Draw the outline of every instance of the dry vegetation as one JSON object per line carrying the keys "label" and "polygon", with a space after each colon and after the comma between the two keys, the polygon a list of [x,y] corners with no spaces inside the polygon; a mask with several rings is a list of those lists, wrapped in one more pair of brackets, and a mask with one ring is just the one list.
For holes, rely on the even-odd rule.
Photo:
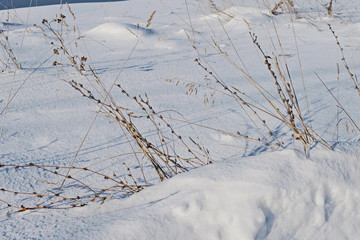
{"label": "dry vegetation", "polygon": [[[69,166],[38,165],[33,163],[22,165],[0,165],[0,169],[30,170],[34,168],[50,174],[51,183],[44,179],[46,183],[50,185],[45,191],[40,192],[36,191],[28,192],[17,191],[5,188],[0,189],[3,193],[17,196],[12,200],[17,203],[30,196],[34,198],[44,200],[31,205],[31,203],[18,205],[9,201],[0,200],[14,211],[22,211],[40,209],[58,209],[84,206],[93,201],[104,202],[107,198],[118,197],[123,197],[136,192],[150,185],[147,178],[155,175],[147,169],[152,169],[161,181],[198,166],[206,165],[211,162],[209,151],[193,138],[181,135],[172,125],[163,113],[158,113],[151,104],[148,96],[131,96],[124,87],[114,81],[107,87],[101,77],[88,62],[88,58],[80,53],[81,36],[75,23],[76,17],[68,5],[69,17],[62,14],[51,20],[44,19],[41,25],[35,25],[49,41],[53,48],[53,55],[59,59],[53,61],[52,65],[62,71],[67,76],[66,72],[74,69],[79,76],[75,79],[63,79],[84,97],[98,106],[98,113],[102,114],[118,125],[121,133],[125,135],[129,148],[132,152],[124,152],[123,156],[127,158],[131,157],[133,161],[132,166],[137,166],[141,173],[134,174],[129,166],[123,165],[124,172],[110,175],[85,167],[76,167],[76,155]],[[86,179],[88,175],[98,179],[97,186],[90,186]],[[122,97],[115,98],[111,92],[119,92]],[[150,25],[155,12],[152,13],[146,27]],[[148,131],[157,133],[150,136],[144,135]],[[117,102],[126,102],[127,105],[121,105]],[[78,154],[83,145],[78,148]],[[73,19],[72,24],[67,21]],[[85,141],[87,134],[82,141]],[[146,130],[143,126],[147,126]]]}
{"label": "dry vegetation", "polygon": [[0,48],[3,53],[3,56],[0,60],[3,65],[4,70],[5,69],[9,69],[11,68],[9,64],[11,62],[15,65],[17,69],[21,69],[21,65],[17,58],[16,57],[13,51],[9,41],[9,37],[8,37],[6,32],[5,31],[0,29]]}
{"label": "dry vegetation", "polygon": [[[202,54],[204,48],[196,44],[196,40],[188,35],[193,47],[197,52],[198,56],[195,61],[204,71],[206,81],[213,80],[214,85],[202,84],[174,79],[167,80],[177,84],[181,83],[186,86],[188,94],[197,94],[199,89],[203,89],[231,98],[238,103],[239,111],[252,123],[254,128],[259,130],[257,134],[243,134],[239,132],[228,132],[218,129],[214,130],[223,132],[230,136],[237,137],[247,145],[251,141],[257,145],[274,150],[286,148],[300,142],[305,152],[318,143],[327,149],[332,149],[332,145],[312,127],[307,92],[304,80],[302,76],[303,88],[296,87],[293,82],[299,82],[301,79],[293,79],[290,68],[283,50],[282,42],[275,23],[273,29],[276,34],[276,39],[271,45],[279,49],[264,49],[261,42],[249,23],[244,18],[244,22],[248,25],[250,38],[260,54],[268,74],[268,81],[272,81],[274,88],[270,89],[264,86],[261,79],[257,79],[249,74],[244,64],[245,60],[240,56],[239,49],[245,46],[236,46],[224,26],[225,25],[219,17],[219,23],[223,29],[222,35],[227,36],[231,49],[235,54],[231,56],[221,48],[222,43],[216,41],[216,35],[212,36],[211,40],[203,39],[208,45],[212,49],[226,61],[229,69],[234,69],[238,74],[239,81],[235,84],[231,83],[217,71],[216,65]],[[283,13],[288,13],[296,19],[301,18],[297,11],[298,7],[293,0],[278,1],[275,7],[269,10],[274,16]],[[350,78],[353,82],[355,90],[360,94],[356,75],[352,73],[348,64],[342,47],[331,25],[328,26],[334,36],[342,56],[341,60]],[[360,132],[356,121],[330,90],[322,79],[316,74],[326,89],[335,101],[336,107],[344,113],[346,118],[357,132]],[[269,121],[277,122],[276,126],[282,126],[290,137],[286,138],[276,134],[273,126],[269,125]],[[323,5],[330,16],[333,12],[334,0]],[[226,15],[233,18],[230,14],[223,11],[213,4],[211,8],[220,16]],[[248,85],[252,86],[256,93],[242,92],[243,87]],[[299,91],[305,95],[305,101],[300,102],[298,95]],[[203,101],[208,103],[208,94]],[[303,69],[299,58],[300,69]],[[294,48],[298,50],[296,41]],[[283,53],[278,56],[275,52]],[[261,102],[254,100],[261,98]],[[196,29],[191,30],[196,34]],[[201,34],[197,37],[202,38]]]}
{"label": "dry vegetation", "polygon": [[[28,210],[70,208],[84,206],[94,201],[102,203],[113,197],[122,197],[138,192],[149,185],[144,167],[149,165],[161,181],[192,168],[208,164],[212,161],[209,151],[192,137],[180,135],[162,113],[157,112],[147,96],[133,96],[121,85],[114,81],[109,86],[88,62],[87,56],[77,51],[82,38],[75,23],[75,15],[70,8],[68,17],[62,14],[51,20],[45,20],[38,26],[53,48],[53,54],[59,58],[51,64],[64,72],[69,71],[68,64],[78,74],[79,78],[73,79],[63,79],[85,98],[98,106],[98,112],[115,122],[126,136],[131,152],[125,152],[141,170],[141,184],[128,166],[124,164],[124,172],[120,174],[107,174],[85,167],[76,167],[76,156],[68,166],[39,165],[32,163],[23,165],[7,164],[0,165],[0,170],[11,169],[18,171],[28,171],[35,169],[46,173],[51,182],[44,180],[44,185],[49,186],[43,191],[15,191],[1,185],[0,192],[13,196],[11,201],[0,200],[14,211],[20,212]],[[250,28],[249,36],[265,62],[258,64],[266,68],[275,90],[270,92],[238,65],[235,60],[221,50],[219,43],[214,42],[210,43],[227,62],[229,67],[237,70],[242,79],[252,86],[267,105],[260,104],[236,86],[228,84],[209,62],[198,53],[199,57],[195,59],[196,64],[215,82],[217,87],[210,87],[204,84],[185,82],[189,95],[195,93],[197,88],[203,88],[209,93],[205,96],[214,96],[212,92],[220,93],[236,101],[239,107],[252,123],[254,128],[261,129],[258,136],[251,136],[237,132],[232,133],[221,129],[212,129],[240,138],[244,141],[273,150],[283,149],[293,142],[300,142],[307,153],[314,144],[320,144],[331,150],[331,146],[311,127],[303,112],[306,107],[301,105],[285,58],[281,59],[274,54],[268,54],[255,33]],[[0,45],[4,55],[2,61],[5,65],[10,61],[20,70],[21,65],[15,56],[5,32],[0,31]],[[293,0],[279,1],[270,12],[275,15],[285,12],[297,13]],[[360,94],[356,76],[351,71],[344,54],[343,49],[333,28],[329,25],[342,54],[342,61],[358,94]],[[290,136],[288,143],[278,137],[272,126],[268,124],[268,119],[286,127]],[[328,89],[341,109],[359,132],[360,130],[355,121],[332,93]],[[152,131],[156,132],[155,136],[146,136],[142,127],[144,125],[151,126]],[[85,176],[99,179],[96,186],[87,184]],[[327,6],[328,15],[332,15],[333,1],[331,0]],[[114,97],[113,92],[121,93],[121,100]],[[155,12],[148,19],[146,27],[149,27]],[[193,48],[198,51],[198,46],[193,43]],[[16,205],[20,200],[27,203]],[[37,200],[28,202],[29,197]],[[122,106],[119,102],[128,103]],[[210,100],[206,97],[205,104]],[[224,28],[224,34],[228,34]],[[277,41],[281,44],[281,38]],[[235,45],[233,49],[237,53]]]}

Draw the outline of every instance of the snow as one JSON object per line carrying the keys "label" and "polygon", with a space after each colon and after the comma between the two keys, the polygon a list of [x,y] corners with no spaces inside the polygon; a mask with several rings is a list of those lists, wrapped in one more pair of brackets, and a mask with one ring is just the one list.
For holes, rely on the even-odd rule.
{"label": "snow", "polygon": [[360,206],[358,200],[360,196],[359,158],[353,155],[321,151],[314,151],[311,158],[306,158],[300,151],[287,150],[259,156],[240,159],[234,158],[219,162],[182,174],[162,183],[147,189],[124,200],[112,200],[101,206],[96,204],[83,208],[58,212],[44,210],[31,213],[23,213],[10,216],[3,220],[3,236],[9,239],[53,238],[58,239],[78,238],[89,239],[202,239],[352,239],[360,234],[358,227]]}
{"label": "snow", "polygon": [[[129,195],[109,194],[104,202],[94,201],[83,207],[66,209],[41,209],[18,212],[6,204],[22,205],[44,204],[45,200],[40,200],[33,196],[21,196],[0,191],[0,239],[255,239],[358,239],[360,235],[360,163],[359,131],[314,74],[318,74],[356,123],[360,120],[359,97],[343,64],[341,52],[327,25],[329,22],[339,39],[351,71],[356,75],[360,69],[360,27],[359,1],[334,1],[333,16],[327,16],[323,1],[295,1],[298,12],[271,15],[262,1],[226,0],[213,1],[221,11],[217,11],[205,0],[193,1],[131,0],[116,2],[75,4],[70,6],[76,17],[73,21],[66,6],[47,6],[0,11],[0,28],[4,30],[23,69],[16,69],[13,63],[1,64],[0,85],[0,165],[24,165],[29,164],[85,167],[112,176],[127,177],[125,162],[139,183],[152,185],[137,193]],[[66,57],[54,55],[51,41],[56,41],[53,35],[47,39],[35,24],[40,26],[43,19],[52,19],[61,13],[66,15],[66,20],[77,28],[74,32],[62,30],[68,47],[77,57],[86,56],[108,90],[114,83],[121,84],[131,96],[147,95],[152,106],[164,115],[183,138],[189,136],[208,149],[213,163],[205,166],[197,166],[161,183],[145,158],[139,160],[148,179],[143,179],[124,134],[113,120],[99,113],[99,107],[83,97],[66,82],[72,80],[84,82],[83,77],[68,64]],[[265,53],[278,58],[287,63],[306,117],[312,128],[335,149],[329,150],[319,144],[313,145],[305,153],[300,141],[293,142],[288,128],[272,118],[265,116],[266,121],[286,147],[280,151],[273,151],[253,141],[245,141],[236,132],[256,138],[267,129],[256,127],[244,114],[236,101],[218,93],[219,88],[205,71],[193,61],[199,57],[230,86],[235,86],[261,105],[268,107],[267,102],[223,56],[228,56],[269,91],[277,91],[265,67],[263,58],[250,38],[249,31],[255,33]],[[63,178],[37,168],[16,168],[0,167],[0,188],[22,192],[54,192]],[[71,175],[95,188],[103,188],[103,177],[85,172],[71,170]],[[136,120],[140,130],[147,138],[158,142],[157,135],[149,122],[141,118]],[[115,87],[111,92],[119,105],[128,107],[134,104]],[[68,180],[62,193],[66,196],[89,194],[73,185]],[[6,62],[7,56],[2,47],[0,54],[1,59]],[[64,64],[59,67],[51,66],[55,60]],[[188,83],[193,83],[193,94],[189,94]],[[183,155],[183,150],[174,142],[174,148]],[[306,95],[303,90],[302,76],[307,90]],[[275,1],[263,1],[273,7]],[[154,17],[147,28],[152,12]],[[277,36],[282,40],[280,49]],[[195,84],[202,84],[208,88],[202,88]],[[205,97],[210,104],[204,104]]]}

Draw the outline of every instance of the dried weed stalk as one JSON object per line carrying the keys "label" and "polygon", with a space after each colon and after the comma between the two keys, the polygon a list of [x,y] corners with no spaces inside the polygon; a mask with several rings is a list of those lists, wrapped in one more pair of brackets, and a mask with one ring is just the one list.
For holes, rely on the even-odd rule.
{"label": "dried weed stalk", "polygon": [[[280,108],[276,103],[264,94],[262,93],[266,100],[271,106],[283,123],[290,128],[293,133],[293,137],[297,140],[301,141],[305,148],[306,148],[315,141],[318,141],[316,137],[311,133],[310,129],[307,125],[303,118],[299,103],[291,77],[288,70],[286,74],[282,72],[279,62],[278,57],[274,55],[271,57],[264,52],[255,34],[251,32],[249,32],[253,42],[261,53],[264,58],[264,63],[272,77],[275,85],[277,94],[282,103]],[[275,65],[275,69],[273,69],[273,65]],[[285,62],[286,69],[288,69],[286,64]]]}
{"label": "dried weed stalk", "polygon": [[[207,77],[213,79],[214,83],[220,88],[219,92],[236,100],[244,114],[251,121],[253,129],[259,129],[260,137],[250,137],[253,139],[257,139],[264,144],[266,148],[273,149],[283,148],[296,141],[300,141],[306,153],[309,148],[315,144],[320,144],[331,150],[331,147],[311,126],[306,119],[303,114],[289,68],[285,58],[281,61],[276,54],[266,54],[259,42],[257,36],[253,32],[249,24],[250,31],[249,33],[253,43],[262,56],[267,70],[271,79],[273,80],[273,89],[263,87],[260,82],[253,78],[246,69],[244,62],[236,48],[223,23],[219,20],[222,29],[229,42],[238,59],[234,59],[220,47],[221,45],[214,40],[208,41],[204,39],[217,53],[223,57],[230,67],[236,70],[241,76],[247,86],[251,85],[257,94],[256,98],[263,98],[263,104],[256,101],[249,93],[241,91],[241,83],[237,86],[227,84],[225,80],[217,73],[213,64],[209,63],[206,58],[202,56],[201,52],[196,44],[192,41],[193,47],[197,52],[199,57],[194,60],[206,73]],[[293,1],[282,1],[277,8],[286,3],[289,7],[295,8]],[[279,134],[278,129],[279,126],[286,126],[287,132]],[[291,137],[284,141],[284,136],[291,132]],[[281,41],[279,36],[277,36],[281,48]],[[278,127],[274,129],[274,122]],[[267,121],[272,122],[271,127]],[[241,67],[237,62],[242,63]],[[205,88],[210,89],[206,84]],[[215,87],[210,87],[212,91]]]}
{"label": "dried weed stalk", "polygon": [[333,14],[333,2],[335,1],[331,0],[330,1],[330,2],[325,5],[325,7],[329,16],[332,16]]}
{"label": "dried weed stalk", "polygon": [[283,0],[276,3],[272,10],[271,8],[271,13],[274,15],[278,15],[284,12],[292,13],[296,13],[295,5],[293,1],[291,0]]}
{"label": "dried weed stalk", "polygon": [[[43,20],[41,25],[35,25],[51,43],[55,60],[52,65],[59,68],[66,75],[69,66],[77,72],[79,80],[69,79],[63,79],[83,96],[99,107],[98,112],[103,114],[117,123],[129,144],[130,153],[121,154],[134,161],[129,168],[123,161],[118,162],[125,165],[125,171],[119,174],[110,175],[85,167],[75,167],[75,157],[69,166],[38,165],[33,163],[22,165],[0,164],[0,170],[23,170],[36,169],[42,171],[48,175],[44,180],[39,180],[52,187],[45,186],[46,190],[22,191],[0,187],[0,192],[6,195],[6,199],[1,197],[0,202],[10,209],[10,212],[20,212],[41,209],[64,209],[84,206],[94,201],[102,203],[112,197],[123,197],[137,192],[150,185],[147,180],[148,177],[153,179],[157,175],[160,181],[195,167],[207,164],[211,162],[209,151],[191,137],[182,136],[173,126],[169,117],[162,112],[157,112],[151,104],[147,96],[131,96],[123,86],[114,82],[109,89],[103,80],[79,49],[83,37],[75,24],[69,24],[65,15],[60,14],[51,20]],[[131,168],[140,169],[142,176],[133,175]],[[145,26],[150,26],[156,11],[153,11]],[[8,50],[9,55],[13,53],[6,40],[1,42]],[[69,6],[70,15],[75,23],[75,15]],[[116,91],[117,95],[120,99],[113,98],[112,90]],[[118,104],[116,100],[123,102],[124,106]],[[17,60],[14,55],[13,60]]]}
{"label": "dried weed stalk", "polygon": [[[140,96],[130,96],[122,85],[114,83],[108,90],[103,81],[91,65],[87,63],[87,57],[74,54],[71,49],[77,49],[77,42],[66,42],[63,33],[73,33],[75,40],[80,38],[76,28],[69,25],[66,20],[66,16],[62,15],[50,21],[44,19],[40,28],[47,37],[57,40],[50,43],[54,46],[54,54],[57,55],[65,56],[69,63],[85,81],[85,83],[81,83],[76,80],[68,80],[68,83],[85,97],[99,106],[101,112],[115,121],[126,134],[129,137],[131,146],[137,148],[136,152],[141,152],[144,158],[148,159],[161,181],[196,166],[207,164],[209,161],[207,152],[200,152],[193,149],[186,143],[187,140],[177,133],[170,123],[165,121],[162,115],[156,112],[149,102]],[[113,87],[117,87],[119,92],[123,93],[123,96],[127,98],[132,106],[120,106],[112,95],[111,91]],[[150,124],[157,136],[157,140],[144,136],[141,129],[142,124]],[[53,66],[63,66],[64,64],[59,61],[54,61]],[[153,12],[146,24],[150,25],[155,13]],[[134,158],[138,158],[138,154],[134,154]],[[59,23],[62,27],[58,27]],[[63,29],[61,31],[55,29]],[[175,143],[176,147],[173,147]]]}
{"label": "dried weed stalk", "polygon": [[[124,197],[142,190],[146,185],[139,185],[133,178],[130,171],[128,175],[132,183],[130,185],[125,177],[120,177],[116,174],[108,175],[85,167],[45,165],[39,165],[32,163],[24,165],[0,164],[1,171],[8,171],[13,168],[16,171],[33,169],[37,169],[51,175],[50,177],[40,181],[49,186],[46,190],[37,190],[33,187],[32,191],[27,192],[13,189],[12,190],[1,187],[0,192],[2,196],[6,195],[6,200],[0,199],[3,204],[10,209],[7,213],[20,212],[42,209],[65,209],[85,206],[92,202],[98,202],[102,203],[110,197],[115,195],[119,198]],[[74,175],[66,175],[69,169],[73,170],[75,175],[86,175],[92,177],[92,184],[86,183],[79,177],[74,177]],[[65,176],[68,180],[66,187],[66,191],[59,191],[58,184]],[[50,183],[47,179],[52,179]]]}
{"label": "dried weed stalk", "polygon": [[21,69],[21,65],[17,58],[16,57],[10,44],[8,35],[6,33],[4,30],[0,30],[0,46],[4,53],[6,60],[1,60],[3,64],[7,67],[11,67],[8,64],[8,62],[12,62],[16,67],[17,69]]}
{"label": "dried weed stalk", "polygon": [[352,73],[345,57],[344,50],[344,49],[340,43],[339,41],[339,37],[338,37],[330,24],[328,24],[328,26],[336,41],[336,43],[338,46],[340,50],[342,58],[341,59],[342,62],[350,78],[353,82],[354,84],[354,88],[357,92],[360,97],[360,90],[358,82],[355,74]]}

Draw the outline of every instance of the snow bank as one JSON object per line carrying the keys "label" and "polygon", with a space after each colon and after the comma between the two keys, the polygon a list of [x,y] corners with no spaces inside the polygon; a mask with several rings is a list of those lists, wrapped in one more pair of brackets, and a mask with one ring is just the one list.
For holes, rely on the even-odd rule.
{"label": "snow bank", "polygon": [[[107,239],[250,239],[355,239],[360,236],[360,231],[357,227],[360,223],[358,215],[360,208],[358,201],[360,194],[359,162],[357,157],[347,155],[343,153],[323,152],[313,152],[311,157],[307,160],[300,152],[287,150],[282,152],[267,154],[260,157],[251,157],[243,159],[233,159],[221,162],[184,174],[145,191],[126,200],[104,206],[100,211],[100,216],[104,217],[109,215],[118,216],[118,220],[105,225],[105,230],[97,234],[105,234]],[[112,211],[116,207],[131,208],[133,213],[124,216],[122,211]]]}
{"label": "snow bank", "polygon": [[[299,151],[288,150],[255,157],[235,158],[213,164],[178,176],[124,200],[114,200],[101,206],[96,204],[79,209],[64,212],[42,211],[12,215],[10,219],[2,221],[2,231],[10,230],[14,221],[25,230],[22,232],[8,232],[1,234],[10,238],[28,239],[30,238],[39,239],[44,229],[53,229],[54,235],[48,235],[53,239],[63,239],[70,235],[77,239],[205,239],[242,239],[246,240],[261,239],[357,239],[360,235],[360,219],[358,215],[360,208],[358,200],[360,196],[360,169],[358,157],[338,152],[313,151],[309,160]],[[51,220],[60,219],[57,225]]]}
{"label": "snow bank", "polygon": [[136,38],[136,35],[129,30],[131,29],[127,29],[121,25],[116,23],[104,23],[94,28],[87,32],[90,36],[103,37],[115,38],[114,40],[128,39],[132,40]]}

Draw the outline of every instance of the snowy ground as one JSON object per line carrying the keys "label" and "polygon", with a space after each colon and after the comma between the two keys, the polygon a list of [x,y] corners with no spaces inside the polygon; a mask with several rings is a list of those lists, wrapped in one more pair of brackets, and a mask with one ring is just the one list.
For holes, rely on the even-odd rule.
{"label": "snowy ground", "polygon": [[[271,14],[262,1],[234,0],[215,0],[216,8],[204,0],[192,1],[131,0],[113,3],[89,3],[70,5],[76,17],[74,22],[66,6],[50,6],[0,11],[0,27],[9,38],[9,43],[22,67],[17,70],[2,47],[0,82],[0,165],[23,165],[27,164],[86,167],[109,175],[116,173],[120,178],[128,174],[122,162],[128,165],[139,184],[146,184],[134,159],[124,134],[114,121],[98,113],[99,107],[81,95],[66,82],[72,80],[82,82],[84,78],[71,67],[63,55],[54,55],[52,41],[56,41],[55,36],[45,37],[39,27],[43,19],[51,20],[62,13],[68,22],[77,26],[76,33],[57,27],[62,32],[69,48],[75,55],[86,56],[107,89],[114,83],[121,84],[131,96],[147,95],[152,106],[164,115],[182,137],[189,136],[208,149],[213,164],[197,168],[160,183],[144,158],[140,159],[149,183],[155,185],[131,196],[116,194],[110,195],[103,205],[98,200],[83,207],[65,210],[51,209],[16,212],[20,210],[6,205],[42,206],[45,200],[33,196],[15,195],[7,191],[0,192],[0,239],[296,239],[358,239],[360,235],[360,195],[359,132],[353,122],[358,123],[360,118],[359,99],[353,83],[343,64],[341,52],[327,24],[331,25],[339,39],[350,71],[356,75],[360,69],[360,3],[356,0],[338,0],[334,2],[333,15],[328,17],[324,5],[326,1],[296,1],[296,13]],[[266,102],[226,59],[227,55],[269,91],[276,91],[272,79],[263,63],[264,59],[250,38],[249,31],[255,33],[261,46],[268,55],[277,56],[287,62],[306,120],[313,128],[335,151],[327,150],[319,144],[311,146],[306,155],[299,141],[293,142],[288,128],[269,116],[266,121],[285,148],[281,151],[271,151],[255,141],[245,141],[237,132],[255,139],[266,137],[263,126],[257,128],[246,116],[237,102],[221,93],[218,84],[193,60],[199,58],[230,86],[236,86],[255,102],[267,107]],[[0,168],[0,188],[13,191],[45,193],[54,192],[62,179],[39,168],[17,168],[8,166]],[[91,174],[72,171],[72,175],[93,187],[104,181]],[[139,119],[141,132],[149,139],[156,139],[156,132],[146,120]],[[121,106],[128,106],[132,102],[117,89],[113,89],[112,95]],[[351,117],[345,114],[315,74],[317,73]],[[68,182],[61,194],[81,194]],[[183,150],[174,142],[173,146],[181,155]],[[57,67],[52,66],[55,60],[64,64]]]}

